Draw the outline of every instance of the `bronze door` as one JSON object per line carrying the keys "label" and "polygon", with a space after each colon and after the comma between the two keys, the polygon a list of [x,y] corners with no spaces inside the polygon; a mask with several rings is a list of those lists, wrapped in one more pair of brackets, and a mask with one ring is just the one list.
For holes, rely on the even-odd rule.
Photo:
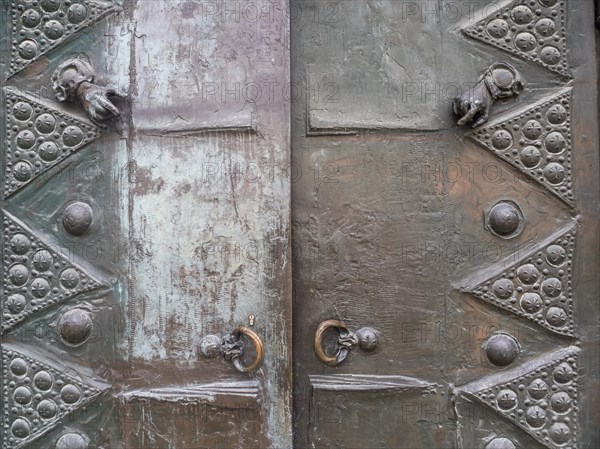
{"label": "bronze door", "polygon": [[585,448],[598,446],[598,134],[593,2],[549,0],[479,1],[331,1],[292,2],[292,81],[303,94],[292,106],[292,163],[303,175],[292,186],[294,308],[294,427],[296,448]]}
{"label": "bronze door", "polygon": [[2,82],[4,286],[2,296],[2,448],[115,448],[174,449],[291,447],[291,344],[290,183],[277,174],[289,165],[289,103],[275,97],[289,81],[288,10],[277,5],[240,2],[56,0],[8,0],[2,2]]}
{"label": "bronze door", "polygon": [[0,300],[2,417],[1,448],[195,449],[310,448],[584,448],[598,445],[598,162],[597,86],[592,3],[569,0],[365,1],[33,0],[8,0],[2,3],[2,142],[3,290]]}

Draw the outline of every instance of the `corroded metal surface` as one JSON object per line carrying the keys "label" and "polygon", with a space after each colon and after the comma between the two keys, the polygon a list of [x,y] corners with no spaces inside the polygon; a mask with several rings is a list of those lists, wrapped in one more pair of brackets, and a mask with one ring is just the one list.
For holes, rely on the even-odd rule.
{"label": "corroded metal surface", "polygon": [[[170,448],[289,449],[455,448],[459,449],[572,448],[597,447],[599,262],[597,205],[599,197],[597,90],[592,3],[562,0],[376,1],[209,2],[196,0],[11,0],[2,3],[2,88],[3,194],[2,375],[2,448],[159,449]],[[322,328],[314,351],[315,330],[325,321],[342,330]],[[292,266],[294,277],[294,332],[292,340]],[[292,260],[290,218],[295,228]]]}
{"label": "corroded metal surface", "polygon": [[[0,117],[3,141],[3,289],[2,293],[3,403],[2,448],[182,448],[186,447],[291,448],[291,312],[289,180],[271,175],[289,166],[289,104],[274,96],[274,86],[289,85],[289,10],[286,2],[264,4],[257,11],[245,2],[212,3],[191,1],[14,0],[2,3],[2,47],[2,105]],[[231,359],[203,359],[198,350],[203,335],[222,334],[237,328],[245,349]],[[32,376],[10,371],[11,356],[20,353]],[[51,373],[53,385],[46,393],[34,378],[40,370]],[[66,389],[71,383],[82,391],[77,401]],[[84,384],[101,382],[104,387],[84,392]],[[37,362],[40,351],[51,360]],[[251,329],[243,327],[251,315]]]}

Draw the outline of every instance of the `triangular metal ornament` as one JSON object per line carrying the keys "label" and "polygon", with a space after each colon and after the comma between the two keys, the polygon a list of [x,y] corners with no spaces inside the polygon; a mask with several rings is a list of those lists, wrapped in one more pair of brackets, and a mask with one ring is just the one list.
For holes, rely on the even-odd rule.
{"label": "triangular metal ornament", "polygon": [[6,163],[4,193],[5,198],[13,194],[90,142],[100,136],[100,131],[98,127],[43,104],[27,95],[8,88],[5,91],[7,113],[6,136]]}
{"label": "triangular metal ornament", "polygon": [[3,412],[2,449],[16,449],[24,447],[56,427],[66,415],[85,406],[95,400],[101,394],[100,390],[77,379],[45,363],[11,349],[2,348]]}
{"label": "triangular metal ornament", "polygon": [[91,0],[40,0],[32,2],[31,0],[11,0],[12,31],[12,42],[9,72],[9,77],[20,71],[53,49],[59,46],[108,14],[119,10],[114,2]]}
{"label": "triangular metal ornament", "polygon": [[571,70],[567,56],[567,41],[565,0],[514,0],[503,7],[493,8],[493,12],[484,18],[462,29],[463,33],[470,37],[481,41],[528,61],[532,61],[566,78],[571,78]]}
{"label": "triangular metal ornament", "polygon": [[579,348],[572,346],[543,355],[512,370],[495,375],[485,377],[469,384],[457,388],[458,392],[466,397],[475,399],[489,407],[525,431],[542,444],[551,449],[577,448],[578,420],[578,360]]}
{"label": "triangular metal ornament", "polygon": [[490,276],[487,270],[475,277],[485,279],[465,290],[480,300],[528,319],[557,334],[569,337],[576,337],[576,331],[574,321],[574,307],[571,278],[576,235],[576,225],[572,223],[541,243],[534,245],[534,248],[508,267]]}
{"label": "triangular metal ornament", "polygon": [[499,119],[469,134],[471,138],[508,163],[539,183],[570,206],[574,208],[574,196],[572,188],[571,108],[571,89],[567,88],[528,107],[505,118]]}
{"label": "triangular metal ornament", "polygon": [[83,292],[99,288],[102,284],[83,269],[79,267],[55,247],[43,242],[21,223],[7,213],[3,211],[4,241],[3,267],[5,275],[2,296],[0,297],[1,329],[2,334],[34,314]]}

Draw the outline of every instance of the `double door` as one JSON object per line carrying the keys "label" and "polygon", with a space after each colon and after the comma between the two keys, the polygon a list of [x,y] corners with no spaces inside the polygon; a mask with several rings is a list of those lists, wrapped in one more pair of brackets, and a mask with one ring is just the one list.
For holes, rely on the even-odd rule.
{"label": "double door", "polygon": [[3,2],[3,147],[2,431],[0,447],[173,449],[232,448],[583,448],[597,445],[598,357],[598,139],[593,4],[561,0],[473,1],[309,1],[273,2],[166,0],[15,0]]}

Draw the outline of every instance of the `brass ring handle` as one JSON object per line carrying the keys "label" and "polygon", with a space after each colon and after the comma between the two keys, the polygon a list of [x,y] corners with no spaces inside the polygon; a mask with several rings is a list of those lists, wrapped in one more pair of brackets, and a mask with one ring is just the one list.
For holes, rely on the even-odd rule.
{"label": "brass ring handle", "polygon": [[[338,361],[338,357],[342,356],[341,352],[341,348],[340,346],[333,357],[326,354],[323,348],[323,336],[326,331],[331,328],[337,328],[340,332],[340,336],[342,332],[348,333],[348,330],[342,322],[338,320],[326,320],[321,323],[316,330],[313,343],[313,347],[316,357],[323,363],[332,366],[339,364],[342,360]],[[347,352],[343,357],[344,359],[347,354]]]}
{"label": "brass ring handle", "polygon": [[[320,323],[315,333],[313,343],[313,350],[318,360],[327,365],[332,366],[338,365],[344,361],[352,348],[358,345],[363,350],[369,352],[373,351],[378,345],[379,335],[377,331],[371,328],[366,327],[359,330],[355,333],[348,330],[344,323],[338,320],[330,319]],[[339,331],[336,353],[332,356],[326,354],[323,348],[323,337],[325,332],[333,327]]]}
{"label": "brass ring handle", "polygon": [[244,366],[239,357],[233,358],[233,364],[238,371],[244,373],[252,373],[258,370],[263,364],[265,354],[264,347],[262,340],[258,334],[250,328],[243,325],[239,325],[234,332],[234,335],[239,339],[243,335],[250,339],[256,350],[256,358],[251,364]]}
{"label": "brass ring handle", "polygon": [[[200,353],[208,358],[214,358],[220,354],[227,360],[231,361],[234,366],[239,372],[246,373],[252,373],[258,370],[263,364],[265,355],[264,345],[261,338],[255,331],[248,327],[240,324],[234,331],[222,337],[211,335],[203,338],[200,344],[199,349]],[[252,343],[256,352],[256,356],[253,362],[248,365],[244,365],[241,360],[244,348],[244,344],[240,338],[245,335]]]}

